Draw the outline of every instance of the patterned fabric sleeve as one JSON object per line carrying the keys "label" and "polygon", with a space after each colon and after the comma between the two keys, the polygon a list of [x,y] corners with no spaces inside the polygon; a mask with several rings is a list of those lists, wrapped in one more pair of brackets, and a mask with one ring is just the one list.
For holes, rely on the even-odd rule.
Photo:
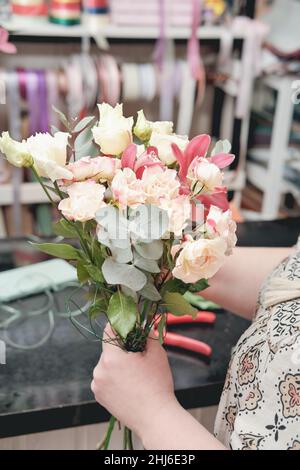
{"label": "patterned fabric sleeve", "polygon": [[[258,359],[259,351],[249,350],[241,358],[237,375],[239,385],[235,403],[235,411],[227,405],[227,413],[231,414],[232,431],[230,436],[229,445],[233,449],[300,450],[300,332],[299,335],[294,335],[287,340],[280,343],[276,352],[265,357],[260,357],[259,374],[252,373],[255,368],[255,358]],[[225,417],[226,422],[230,416]]]}

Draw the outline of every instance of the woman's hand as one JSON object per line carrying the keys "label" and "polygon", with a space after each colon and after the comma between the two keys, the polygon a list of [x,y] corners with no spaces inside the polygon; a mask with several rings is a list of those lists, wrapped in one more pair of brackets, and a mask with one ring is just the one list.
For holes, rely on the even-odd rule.
{"label": "woman's hand", "polygon": [[[150,421],[162,411],[174,404],[178,405],[174,393],[173,381],[166,353],[156,338],[151,336],[148,340],[145,352],[141,353],[126,352],[115,345],[108,342],[103,341],[103,351],[98,364],[94,370],[93,379],[91,387],[97,401],[126,426],[142,436]],[[107,326],[104,333],[104,338],[108,339],[114,336],[110,326]]]}

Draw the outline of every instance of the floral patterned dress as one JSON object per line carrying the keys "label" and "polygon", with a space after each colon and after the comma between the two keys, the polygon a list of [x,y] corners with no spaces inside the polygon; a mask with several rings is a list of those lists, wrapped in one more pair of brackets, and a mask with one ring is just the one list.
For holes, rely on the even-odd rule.
{"label": "floral patterned dress", "polygon": [[242,336],[233,351],[215,424],[215,435],[226,447],[236,450],[257,450],[261,449],[300,450],[300,298],[283,302],[267,309],[264,305],[264,299],[268,286],[273,276],[280,277],[294,281],[300,278],[300,249],[298,241],[297,251],[279,265],[269,277],[265,283],[260,294],[256,315],[252,324]]}

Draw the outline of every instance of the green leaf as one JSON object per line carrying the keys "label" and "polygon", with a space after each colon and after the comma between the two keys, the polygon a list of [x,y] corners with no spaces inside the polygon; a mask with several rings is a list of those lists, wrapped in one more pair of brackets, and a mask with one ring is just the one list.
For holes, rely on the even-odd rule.
{"label": "green leaf", "polygon": [[124,339],[126,339],[127,335],[133,330],[136,323],[137,313],[137,306],[132,297],[125,296],[122,292],[119,291],[111,296],[109,303],[107,313],[108,318],[112,326],[119,335]]}
{"label": "green leaf", "polygon": [[54,224],[53,229],[55,234],[59,236],[61,236],[65,238],[78,238],[78,234],[75,228],[72,224],[72,222],[68,222],[64,219],[60,220]]}
{"label": "green leaf", "polygon": [[184,283],[184,282],[176,278],[171,278],[162,285],[161,291],[162,293],[169,292],[175,292],[179,293],[183,295],[188,289],[189,285]]}
{"label": "green leaf", "polygon": [[78,280],[81,284],[85,284],[90,278],[90,276],[85,266],[83,261],[79,261],[77,264],[77,276]]}
{"label": "green leaf", "polygon": [[36,243],[28,242],[32,245],[43,252],[54,257],[61,258],[69,260],[81,260],[81,255],[79,250],[68,244],[62,244],[64,243],[59,244],[55,243]]}
{"label": "green leaf", "polygon": [[63,113],[53,105],[52,104],[52,108],[55,113],[57,113],[60,120],[65,127],[69,130],[70,128],[70,124],[67,118],[64,113]]}
{"label": "green leaf", "polygon": [[102,273],[101,268],[91,264],[86,264],[85,267],[86,270],[94,282],[102,284],[104,283],[104,278]]}
{"label": "green leaf", "polygon": [[173,292],[166,292],[163,297],[163,302],[164,300],[163,306],[165,310],[171,313],[176,316],[189,315],[193,316],[193,317],[197,314],[197,310],[189,304],[185,298],[179,293]]}
{"label": "green leaf", "polygon": [[209,287],[209,284],[207,280],[206,279],[202,279],[193,284],[189,284],[188,290],[193,293],[196,293],[201,291]]}
{"label": "green leaf", "polygon": [[161,300],[161,296],[157,289],[156,288],[153,283],[153,281],[148,280],[148,281],[143,288],[139,291],[138,292],[141,296],[149,300],[153,301],[157,301]]}
{"label": "green leaf", "polygon": [[164,331],[166,323],[166,315],[164,314],[162,315],[157,327],[157,330],[159,334],[159,341],[162,346],[164,342]]}
{"label": "green leaf", "polygon": [[75,129],[74,127],[73,132],[78,132],[78,133],[82,131],[88,127],[95,119],[95,117],[93,116],[86,116],[76,124]]}
{"label": "green leaf", "polygon": [[188,291],[184,294],[185,301],[186,299],[190,304],[194,306],[199,310],[199,309],[204,310],[211,310],[218,309],[221,307],[220,306],[211,301],[207,300],[200,296],[192,293]]}
{"label": "green leaf", "polygon": [[106,300],[104,299],[97,299],[97,301],[91,305],[88,312],[89,318],[92,319],[102,314],[105,314],[107,310],[108,305]]}

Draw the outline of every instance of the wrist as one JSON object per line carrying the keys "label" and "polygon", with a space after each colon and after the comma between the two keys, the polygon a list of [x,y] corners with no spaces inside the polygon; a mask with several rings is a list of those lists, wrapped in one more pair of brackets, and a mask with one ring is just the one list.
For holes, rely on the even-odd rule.
{"label": "wrist", "polygon": [[137,433],[146,449],[152,449],[155,441],[153,439],[156,435],[159,441],[159,434],[167,431],[168,424],[173,416],[181,409],[181,407],[174,394],[169,394],[157,400],[151,407],[147,406],[137,429]]}

